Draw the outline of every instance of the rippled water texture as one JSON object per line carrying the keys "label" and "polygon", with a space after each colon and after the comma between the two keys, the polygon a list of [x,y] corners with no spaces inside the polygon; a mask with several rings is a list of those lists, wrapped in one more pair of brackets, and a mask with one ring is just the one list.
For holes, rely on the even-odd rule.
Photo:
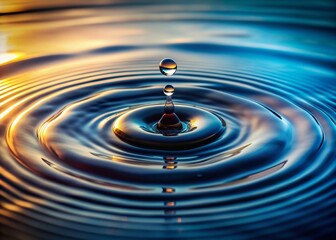
{"label": "rippled water texture", "polygon": [[[133,3],[99,1],[95,6],[91,1],[53,1],[10,1],[2,7],[1,43],[0,118],[1,189],[1,239],[260,239],[332,239],[335,235],[336,217],[335,158],[336,133],[335,120],[336,83],[335,79],[336,31],[335,1],[308,1],[299,7],[295,1],[260,1],[236,3],[237,1],[184,4],[178,1]],[[120,115],[141,109],[157,109],[166,102],[161,88],[170,83],[175,87],[174,100],[176,112],[183,115],[185,109],[197,108],[221,119],[223,129],[211,140],[183,148],[157,148],[150,145],[138,145],[116,136],[113,130]],[[158,67],[160,60],[167,57],[173,58],[179,65],[174,76],[162,76]],[[207,127],[207,123],[195,119],[187,124]],[[150,131],[148,126],[142,126],[141,131]]]}

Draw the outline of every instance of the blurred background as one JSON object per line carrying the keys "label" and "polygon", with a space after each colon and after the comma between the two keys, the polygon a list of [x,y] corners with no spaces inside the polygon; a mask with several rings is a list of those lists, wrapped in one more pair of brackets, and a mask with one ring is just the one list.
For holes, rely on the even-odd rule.
{"label": "blurred background", "polygon": [[[306,1],[302,4],[290,1],[206,1],[195,1],[188,3],[182,3],[178,1],[94,1],[70,1],[9,1],[3,0],[1,6],[2,17],[1,34],[1,59],[2,63],[53,54],[78,54],[108,46],[126,52],[129,47],[138,48],[154,48],[164,50],[175,50],[179,45],[194,43],[205,44],[197,49],[192,50],[205,52],[212,51],[211,44],[219,44],[223,46],[237,46],[252,49],[274,50],[275,53],[295,53],[324,59],[334,57],[335,51],[335,5],[334,1]],[[187,47],[184,51],[191,50]]]}

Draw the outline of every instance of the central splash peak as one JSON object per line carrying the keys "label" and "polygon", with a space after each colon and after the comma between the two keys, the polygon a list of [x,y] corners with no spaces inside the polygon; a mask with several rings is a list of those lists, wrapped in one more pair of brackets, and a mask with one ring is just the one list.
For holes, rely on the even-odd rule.
{"label": "central splash peak", "polygon": [[167,131],[165,130],[172,131],[181,130],[182,128],[182,124],[180,120],[176,114],[174,112],[174,105],[172,100],[172,96],[174,92],[174,87],[171,85],[166,85],[163,91],[166,96],[167,96],[166,101],[164,108],[164,113],[160,120],[159,121],[157,126],[158,130],[162,130]]}

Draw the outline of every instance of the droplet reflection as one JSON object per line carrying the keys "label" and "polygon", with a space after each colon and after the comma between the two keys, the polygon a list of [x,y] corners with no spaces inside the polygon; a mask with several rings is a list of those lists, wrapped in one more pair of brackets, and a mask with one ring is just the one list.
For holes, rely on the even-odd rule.
{"label": "droplet reflection", "polygon": [[162,74],[166,75],[167,76],[171,76],[175,73],[177,69],[177,65],[175,61],[169,58],[162,59],[159,65],[159,68]]}
{"label": "droplet reflection", "polygon": [[171,85],[166,85],[164,89],[163,90],[163,91],[166,96],[170,96],[173,95],[174,91],[174,87]]}

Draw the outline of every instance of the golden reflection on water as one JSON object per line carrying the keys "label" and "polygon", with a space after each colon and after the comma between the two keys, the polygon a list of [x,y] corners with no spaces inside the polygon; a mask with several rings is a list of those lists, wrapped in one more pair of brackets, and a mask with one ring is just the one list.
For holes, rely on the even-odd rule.
{"label": "golden reflection on water", "polygon": [[25,55],[22,53],[1,53],[0,56],[0,65],[3,65],[14,61],[20,58]]}
{"label": "golden reflection on water", "polygon": [[[1,182],[2,186],[10,190],[15,193],[15,195],[22,197],[24,199],[12,199],[12,203],[3,203],[2,205],[3,209],[0,209],[0,213],[3,214],[10,215],[14,213],[12,212],[21,212],[28,208],[31,209],[37,206],[36,203],[41,204],[45,203],[43,199],[24,195],[22,192],[16,189],[12,186],[5,182]],[[15,183],[19,183],[22,181],[21,180],[17,178],[17,177],[0,167],[0,171],[5,178],[10,180],[10,181]],[[2,194],[7,195],[7,192]],[[11,197],[7,196],[9,200]]]}
{"label": "golden reflection on water", "polygon": [[165,193],[174,193],[175,191],[175,189],[174,188],[166,187],[168,188],[163,188],[162,192]]}
{"label": "golden reflection on water", "polygon": [[[95,1],[94,4],[90,1],[71,1],[72,8],[58,9],[53,9],[54,7],[69,6],[69,1],[11,1],[7,0],[2,5],[2,11],[7,13],[23,11],[33,9],[40,9],[39,13],[31,12],[27,12],[24,14],[7,14],[2,17],[2,21],[0,37],[6,41],[6,51],[0,49],[0,54],[6,53],[11,55],[3,56],[6,62],[10,59],[19,59],[23,56],[13,56],[12,54],[22,53],[28,59],[36,57],[45,56],[67,54],[80,54],[104,47],[133,46],[154,46],[162,44],[177,43],[185,43],[189,42],[200,41],[204,38],[196,31],[188,31],[187,33],[185,28],[172,28],[170,32],[165,29],[167,23],[157,24],[157,20],[169,20],[173,18],[173,14],[169,13],[155,14],[148,14],[147,9],[138,9],[134,7],[120,6],[113,6],[114,3],[122,3],[122,1]],[[86,4],[91,5],[95,5],[97,7],[87,8],[76,8],[77,3],[81,5]],[[98,7],[101,4],[108,4],[112,6],[105,8]],[[137,57],[133,51],[132,59]],[[43,9],[50,9],[44,12]],[[146,55],[150,54],[148,51]]]}
{"label": "golden reflection on water", "polygon": [[[4,16],[2,20],[2,39],[6,40],[7,49],[11,52],[22,52],[31,57],[41,56],[55,54],[60,54],[79,53],[107,46],[136,45],[141,38],[146,43],[155,40],[147,38],[146,29],[130,24],[126,28],[123,22],[131,20],[129,18],[141,20],[146,16],[127,9],[109,9],[109,11],[104,11],[94,12],[97,10],[79,9],[67,9],[62,11],[40,12],[37,14],[29,13]],[[4,52],[3,49],[0,53]]]}
{"label": "golden reflection on water", "polygon": [[[70,3],[69,2],[68,0],[46,1],[37,1],[17,0],[3,0],[1,3],[0,7],[0,11],[5,12],[14,12],[25,11],[36,8],[40,9],[55,8],[65,6]],[[115,3],[122,2],[122,0],[112,0],[114,1],[106,0],[98,0],[94,1],[94,3],[90,0],[72,0],[71,5],[75,7],[78,5],[101,5],[111,3]]]}

